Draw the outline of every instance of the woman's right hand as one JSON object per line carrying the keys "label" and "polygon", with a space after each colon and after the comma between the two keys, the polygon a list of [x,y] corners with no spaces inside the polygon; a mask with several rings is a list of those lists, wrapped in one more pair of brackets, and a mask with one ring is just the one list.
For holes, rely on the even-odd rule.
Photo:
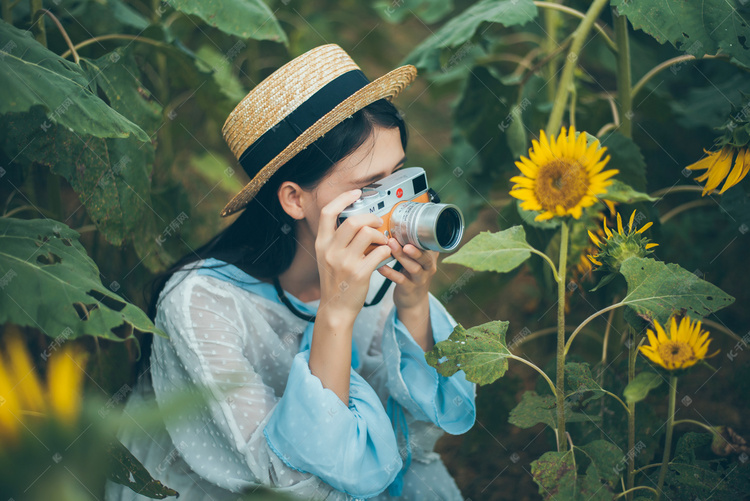
{"label": "woman's right hand", "polygon": [[[392,254],[383,233],[377,230],[384,223],[381,218],[373,214],[362,214],[349,217],[337,228],[337,220],[340,213],[360,196],[361,190],[357,189],[343,193],[322,208],[319,220],[318,232],[315,243],[316,258],[320,275],[321,297],[319,311],[324,310],[344,321],[353,323],[364,304],[371,276],[380,262]],[[378,246],[365,256],[365,251],[372,243]]]}

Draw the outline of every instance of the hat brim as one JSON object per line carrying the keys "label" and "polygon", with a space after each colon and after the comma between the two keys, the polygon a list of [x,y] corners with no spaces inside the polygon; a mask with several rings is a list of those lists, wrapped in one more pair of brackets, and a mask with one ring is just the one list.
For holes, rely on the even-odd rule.
{"label": "hat brim", "polygon": [[364,86],[339,104],[302,133],[282,151],[262,168],[254,178],[236,195],[229,202],[220,213],[223,218],[243,209],[259,191],[263,184],[284,164],[308,146],[358,111],[377,100],[385,98],[391,100],[401,93],[416,78],[417,70],[413,65],[405,65],[394,70]]}

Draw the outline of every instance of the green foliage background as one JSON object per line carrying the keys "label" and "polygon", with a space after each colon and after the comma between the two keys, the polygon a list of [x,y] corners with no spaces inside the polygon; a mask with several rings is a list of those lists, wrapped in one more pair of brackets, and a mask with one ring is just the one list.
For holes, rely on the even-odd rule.
{"label": "green foliage background", "polygon": [[[106,399],[132,380],[140,335],[156,331],[135,307],[145,308],[150,280],[167,265],[208,239],[227,223],[217,213],[246,180],[220,135],[223,120],[247,91],[291,58],[323,43],[337,43],[350,53],[371,79],[406,61],[418,65],[421,78],[396,101],[410,127],[409,164],[426,167],[431,185],[445,201],[459,204],[470,224],[465,241],[484,230],[500,230],[523,224],[527,242],[553,256],[559,246],[553,226],[529,222],[507,194],[516,158],[525,152],[549,116],[565,54],[561,46],[581,20],[568,14],[543,12],[529,0],[438,1],[434,0],[321,1],[262,0],[143,2],[136,0],[4,1],[0,28],[0,212],[0,278],[12,275],[0,294],[0,322],[23,326],[31,344],[41,353],[70,326],[95,355],[88,385]],[[598,136],[613,156],[610,166],[621,170],[620,180],[645,193],[697,184],[683,167],[700,159],[730,115],[741,111],[749,92],[748,9],[742,2],[707,1],[701,11],[691,2],[611,1],[629,18],[632,84],[663,61],[682,55],[721,57],[679,62],[650,79],[633,99],[632,116],[618,118],[632,123],[632,141],[611,123],[617,100],[616,60],[604,37],[596,31],[587,39],[576,74],[576,127]],[[743,337],[750,323],[745,275],[750,219],[746,180],[720,197],[712,194],[691,210],[681,210],[700,198],[696,192],[676,191],[655,201],[622,199],[655,222],[656,260],[678,264],[737,298],[735,305],[710,318]],[[438,446],[465,496],[474,499],[537,499],[545,476],[529,468],[555,441],[542,425],[521,430],[507,421],[523,390],[536,389],[540,399],[528,402],[528,412],[544,414],[545,383],[521,365],[511,363],[501,383],[480,388],[478,424],[463,437],[445,437]],[[554,339],[543,335],[521,343],[530,332],[556,325],[550,279],[539,260],[522,247],[508,249],[519,259],[512,274],[472,273],[447,261],[439,267],[433,290],[462,325],[478,325],[497,319],[509,320],[505,337],[515,352],[536,360],[554,361]],[[708,380],[705,372],[684,377],[680,391],[690,398],[683,417],[730,426],[747,437],[750,348],[718,333],[713,346],[722,352],[710,362],[719,370]],[[596,281],[580,275],[570,288],[570,323],[576,324],[614,299],[587,294]],[[586,410],[608,422],[608,438],[578,422],[580,434],[620,442],[625,431],[610,410],[617,404],[597,397]],[[592,464],[571,471],[567,458],[546,454],[543,462],[555,465],[585,492],[594,482],[613,483]],[[666,410],[641,403],[638,412],[651,417],[641,432],[648,451],[637,458],[641,466],[654,461],[660,444],[653,434]],[[602,318],[588,326],[575,356],[595,366],[606,321]],[[603,377],[621,393],[625,348],[614,342]],[[718,469],[700,439],[689,452],[687,434],[679,452],[689,466]],[[49,16],[31,18],[41,5],[58,18],[81,58],[76,65],[60,30]],[[577,263],[587,244],[586,232],[572,233],[570,266]],[[599,23],[612,36],[613,13],[607,8]],[[565,4],[584,13],[590,3],[574,0]],[[45,285],[44,279],[75,290],[73,295]],[[677,491],[701,496],[699,487],[679,485]],[[20,267],[12,260],[23,254],[31,269]],[[650,391],[663,397],[664,385]],[[618,312],[613,325],[625,325]]]}

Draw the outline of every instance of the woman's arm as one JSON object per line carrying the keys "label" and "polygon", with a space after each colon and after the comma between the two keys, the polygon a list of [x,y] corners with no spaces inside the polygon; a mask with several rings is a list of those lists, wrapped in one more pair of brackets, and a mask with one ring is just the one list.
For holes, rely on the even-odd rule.
{"label": "woman's arm", "polygon": [[[378,264],[390,255],[386,237],[376,229],[383,224],[383,220],[373,214],[363,214],[349,217],[337,228],[337,218],[344,209],[359,197],[361,190],[357,189],[343,193],[321,209],[315,248],[321,287],[321,297],[311,343],[309,364],[311,372],[320,379],[324,387],[333,390],[346,406],[349,401],[349,380],[350,376],[352,332],[354,322],[365,302],[371,276]],[[366,250],[373,244],[378,246],[366,255]]]}

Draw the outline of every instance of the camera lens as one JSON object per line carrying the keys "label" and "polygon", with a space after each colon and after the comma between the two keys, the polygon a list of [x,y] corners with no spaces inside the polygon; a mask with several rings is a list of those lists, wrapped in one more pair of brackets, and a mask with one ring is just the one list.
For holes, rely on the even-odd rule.
{"label": "camera lens", "polygon": [[462,219],[460,213],[455,209],[448,207],[439,214],[436,226],[436,235],[438,244],[442,247],[448,249],[453,249],[459,243],[463,230]]}
{"label": "camera lens", "polygon": [[394,208],[390,221],[390,231],[392,236],[397,239],[402,246],[410,243],[423,250],[433,250],[441,252],[449,252],[456,248],[460,242],[463,234],[464,225],[462,213],[457,206],[450,204],[445,204],[410,202],[404,202]]}

